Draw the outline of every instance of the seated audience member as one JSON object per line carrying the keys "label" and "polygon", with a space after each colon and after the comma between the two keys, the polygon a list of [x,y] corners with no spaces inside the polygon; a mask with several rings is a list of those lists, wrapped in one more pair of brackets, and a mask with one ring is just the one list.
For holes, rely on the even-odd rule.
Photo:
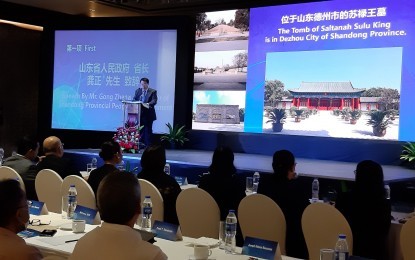
{"label": "seated audience member", "polygon": [[87,233],[77,242],[70,259],[106,259],[111,260],[115,259],[162,260],[167,259],[167,256],[156,246],[142,240],[140,233],[133,229],[138,217],[141,212],[141,192],[139,183],[137,179],[132,173],[126,172],[118,173],[114,172],[107,175],[101,182],[98,189],[98,196],[97,201],[100,214],[103,221],[102,225]]}
{"label": "seated audience member", "polygon": [[117,171],[116,165],[122,161],[122,153],[121,148],[118,142],[113,141],[104,142],[101,146],[101,150],[99,155],[104,161],[104,165],[96,169],[92,170],[88,178],[88,182],[94,192],[96,196],[99,184],[105,176],[112,172]]}
{"label": "seated audience member", "polygon": [[296,165],[294,156],[289,150],[279,150],[274,153],[272,165],[274,174],[262,174],[258,188],[258,193],[266,195],[275,201],[284,213],[287,227],[286,232],[286,253],[288,256],[306,259],[308,258],[308,253],[303,233],[302,232],[301,220],[303,211],[309,204],[310,192],[311,186],[306,185],[298,179],[295,170]]}
{"label": "seated audience member", "polygon": [[82,177],[79,171],[75,169],[75,168],[67,159],[63,158],[64,150],[63,145],[61,141],[58,137],[54,136],[50,136],[45,139],[43,143],[43,149],[45,156],[37,165],[36,169],[38,173],[41,169],[49,169],[53,170],[59,174],[63,179],[70,175],[76,175]]}
{"label": "seated audience member", "polygon": [[[201,177],[198,187],[206,191],[214,198],[220,209],[220,220],[225,221],[230,209],[237,211],[240,201],[246,196],[244,183],[238,178],[234,164],[234,152],[228,147],[219,147],[214,150],[211,164],[209,167],[209,174],[206,174]],[[236,241],[237,246],[243,246],[243,237],[239,225],[238,226]]]}
{"label": "seated audience member", "polygon": [[25,185],[27,198],[31,200],[37,200],[37,197],[35,187],[35,180],[36,176],[35,165],[34,161],[37,157],[39,149],[39,143],[30,137],[29,136],[25,136],[18,142],[17,147],[17,153],[7,158],[3,163],[3,165],[14,169],[21,177]]}
{"label": "seated audience member", "polygon": [[21,188],[19,182],[12,179],[0,181],[0,259],[42,259],[42,255],[38,249],[34,247],[26,245],[25,241],[16,234],[26,229],[26,226],[29,220],[29,211],[25,193]]}
{"label": "seated audience member", "polygon": [[389,231],[391,220],[391,209],[390,200],[386,199],[385,195],[383,171],[381,165],[371,160],[367,160],[359,162],[356,168],[354,188],[349,192],[339,194],[335,204],[337,209],[341,211],[348,221],[351,227],[353,235],[353,255],[379,260],[386,259],[387,237]]}
{"label": "seated audience member", "polygon": [[172,176],[168,175],[164,172],[164,167],[166,163],[166,154],[165,150],[162,146],[158,145],[149,145],[144,151],[141,158],[141,165],[142,171],[136,176],[140,179],[144,179],[152,183],[160,192],[162,196],[164,203],[164,222],[166,222],[178,225],[179,224],[176,211],[176,201],[178,196],[181,191],[180,185],[176,181]]}

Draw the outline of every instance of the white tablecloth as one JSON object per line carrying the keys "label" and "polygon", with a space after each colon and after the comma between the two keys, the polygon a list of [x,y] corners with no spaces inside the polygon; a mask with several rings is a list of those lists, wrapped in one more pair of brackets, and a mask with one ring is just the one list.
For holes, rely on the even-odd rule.
{"label": "white tablecloth", "polygon": [[[71,220],[62,219],[61,214],[49,213],[49,215],[35,216],[31,215],[31,219],[40,219],[44,223],[50,220],[51,222],[50,226],[41,226],[43,229],[56,227],[58,230],[54,237],[50,238],[50,241],[44,239],[46,237],[34,237],[26,239],[26,243],[39,248],[44,256],[52,255],[56,255],[68,258],[73,251],[76,244],[76,242],[64,243],[59,243],[62,239],[66,241],[82,237],[85,233],[79,234],[75,234],[71,231],[67,231],[59,229],[60,226],[71,223]],[[194,238],[183,237],[183,241],[171,241],[159,238],[156,238],[156,242],[154,244],[160,247],[165,254],[172,260],[189,260],[193,254],[193,246]],[[227,254],[221,249],[215,246],[212,250],[212,254],[209,259],[223,260],[236,259],[246,260],[250,257],[240,254],[242,248],[237,248],[238,254],[232,255]],[[98,226],[91,225],[86,225],[86,233],[92,230]],[[291,260],[296,259],[282,255],[282,260]]]}

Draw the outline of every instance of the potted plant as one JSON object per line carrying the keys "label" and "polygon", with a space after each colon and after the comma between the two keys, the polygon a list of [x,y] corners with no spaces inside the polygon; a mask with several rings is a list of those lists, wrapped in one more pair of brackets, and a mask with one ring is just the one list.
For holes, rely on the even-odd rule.
{"label": "potted plant", "polygon": [[345,121],[349,121],[350,119],[350,110],[349,108],[345,108],[341,111],[342,115],[342,119],[343,117]]}
{"label": "potted plant", "polygon": [[412,143],[408,142],[407,145],[403,145],[403,149],[400,158],[402,160],[411,168],[415,168],[415,143]]}
{"label": "potted plant", "polygon": [[398,111],[394,109],[390,109],[389,111],[388,109],[388,115],[390,119],[391,120],[393,121],[398,113]]}
{"label": "potted plant", "polygon": [[180,126],[177,124],[173,126],[169,123],[166,124],[167,128],[168,126],[169,132],[164,134],[160,137],[161,142],[162,141],[166,141],[170,144],[170,148],[174,149],[178,146],[176,145],[183,146],[186,141],[189,141],[189,139],[185,137],[185,135],[187,131],[185,130],[185,126]]}
{"label": "potted plant", "polygon": [[350,124],[356,124],[358,119],[360,118],[361,112],[360,110],[353,110],[349,112],[350,116]]}
{"label": "potted plant", "polygon": [[297,110],[294,110],[296,116],[295,117],[295,122],[301,122],[301,116],[304,111],[305,110],[299,109],[295,109]]}
{"label": "potted plant", "polygon": [[266,123],[272,122],[272,128],[274,132],[281,132],[283,128],[283,125],[285,121],[286,117],[286,113],[285,109],[274,108],[270,113],[269,111],[269,116],[268,116],[270,120],[267,121]]}
{"label": "potted plant", "polygon": [[387,113],[386,111],[374,110],[376,111],[371,111],[369,114],[370,118],[367,123],[367,125],[371,125],[373,128],[373,132],[375,136],[382,137],[386,134],[386,129],[390,123],[390,119],[387,117]]}

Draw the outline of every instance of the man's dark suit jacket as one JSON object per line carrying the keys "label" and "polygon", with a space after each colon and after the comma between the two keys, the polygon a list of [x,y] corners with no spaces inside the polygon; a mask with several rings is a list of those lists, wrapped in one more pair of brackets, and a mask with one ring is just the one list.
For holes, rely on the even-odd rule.
{"label": "man's dark suit jacket", "polygon": [[[141,108],[141,118],[146,120],[153,121],[157,119],[154,107],[157,103],[157,92],[155,89],[149,88],[148,87],[146,96],[144,100],[144,103],[148,103],[149,104],[149,108],[148,109],[143,106]],[[143,88],[138,88],[135,93],[134,98],[134,100],[139,101],[141,101],[141,97],[143,92]]]}
{"label": "man's dark suit jacket", "polygon": [[80,177],[82,177],[82,176],[79,171],[75,168],[73,164],[70,163],[68,159],[58,157],[54,155],[47,155],[46,157],[42,159],[43,160],[39,162],[36,167],[37,172],[38,172],[43,169],[49,169],[53,170],[59,174],[62,178],[63,179],[67,176],[72,175],[76,175]]}

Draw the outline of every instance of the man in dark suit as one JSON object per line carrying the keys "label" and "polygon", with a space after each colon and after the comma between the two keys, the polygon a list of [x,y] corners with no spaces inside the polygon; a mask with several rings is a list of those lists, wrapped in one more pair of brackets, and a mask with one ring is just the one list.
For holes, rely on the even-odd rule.
{"label": "man in dark suit", "polygon": [[35,170],[35,165],[34,161],[37,157],[39,149],[39,142],[33,138],[29,136],[25,136],[18,142],[17,149],[17,153],[16,153],[9,157],[4,161],[3,165],[14,169],[21,177],[25,185],[26,191],[26,195],[29,200],[38,200],[36,193],[35,188],[35,180],[37,172]]}
{"label": "man in dark suit", "polygon": [[155,89],[149,88],[149,78],[141,78],[140,83],[142,88],[138,88],[135,93],[134,100],[143,102],[141,109],[140,122],[140,126],[143,126],[143,129],[141,131],[141,142],[146,146],[150,145],[151,143],[152,129],[153,121],[156,120],[156,115],[154,107],[157,103],[157,92]]}
{"label": "man in dark suit", "polygon": [[66,158],[62,158],[64,153],[63,145],[61,141],[58,137],[54,136],[50,136],[45,139],[43,143],[43,150],[45,155],[37,165],[36,168],[37,172],[43,169],[49,169],[53,170],[59,174],[63,180],[67,176],[72,175],[76,175],[82,177],[79,171],[75,169],[74,165],[70,163]]}

